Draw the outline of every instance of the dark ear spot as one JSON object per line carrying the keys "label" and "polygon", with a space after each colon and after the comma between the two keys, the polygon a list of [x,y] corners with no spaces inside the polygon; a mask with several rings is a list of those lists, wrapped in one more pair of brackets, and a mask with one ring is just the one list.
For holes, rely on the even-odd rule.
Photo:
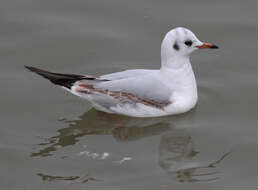
{"label": "dark ear spot", "polygon": [[173,46],[173,47],[176,51],[180,51],[178,50],[180,49],[178,44],[177,43],[176,41]]}

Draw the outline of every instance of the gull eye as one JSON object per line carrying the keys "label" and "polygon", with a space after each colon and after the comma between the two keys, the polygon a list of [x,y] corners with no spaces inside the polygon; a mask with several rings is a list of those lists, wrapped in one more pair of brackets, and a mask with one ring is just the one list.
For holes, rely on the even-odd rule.
{"label": "gull eye", "polygon": [[189,47],[194,43],[190,40],[187,40],[183,43],[187,46]]}

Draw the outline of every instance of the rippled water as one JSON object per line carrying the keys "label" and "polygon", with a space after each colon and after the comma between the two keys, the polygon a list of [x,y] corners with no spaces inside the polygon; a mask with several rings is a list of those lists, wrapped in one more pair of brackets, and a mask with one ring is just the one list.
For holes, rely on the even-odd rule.
{"label": "rippled water", "polygon": [[[194,189],[203,190],[232,189],[236,190],[249,189],[257,189],[258,165],[258,120],[257,115],[258,99],[258,78],[257,47],[258,37],[257,9],[258,3],[254,1],[159,1],[144,0],[120,1],[44,0],[18,0],[9,1],[5,0],[0,2],[0,80],[1,91],[0,108],[1,123],[0,134],[0,189],[12,190],[17,189],[95,189],[115,190],[138,189]],[[135,68],[160,68],[160,45],[162,38],[167,31],[175,26],[184,26],[192,29],[201,40],[218,44],[221,49],[214,51],[198,51],[191,58],[198,82],[199,102],[195,109],[183,115],[161,118],[138,119],[119,116],[111,116],[92,109],[88,103],[54,86],[48,82],[24,69],[23,65],[31,65],[58,72],[75,73],[101,74]]]}

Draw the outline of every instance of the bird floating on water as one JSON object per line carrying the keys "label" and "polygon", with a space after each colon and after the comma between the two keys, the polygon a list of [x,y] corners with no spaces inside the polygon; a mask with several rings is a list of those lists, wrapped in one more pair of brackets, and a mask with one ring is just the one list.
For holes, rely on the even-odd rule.
{"label": "bird floating on water", "polygon": [[97,77],[87,75],[65,74],[50,72],[35,67],[25,66],[29,70],[38,74],[51,81],[53,84],[58,85],[75,95],[88,100],[94,108],[108,113],[119,114],[135,117],[156,117],[183,113],[188,111],[196,105],[198,97],[197,92],[197,86],[193,70],[189,59],[192,52],[198,49],[214,49],[218,48],[215,44],[202,42],[196,37],[194,33],[187,29],[182,27],[178,27],[168,32],[165,36],[161,45],[161,68],[157,70],[137,69],[107,74]]}

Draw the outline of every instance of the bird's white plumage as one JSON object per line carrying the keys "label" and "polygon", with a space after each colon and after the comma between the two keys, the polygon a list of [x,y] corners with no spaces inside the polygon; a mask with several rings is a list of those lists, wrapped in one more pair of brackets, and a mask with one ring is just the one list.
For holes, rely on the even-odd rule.
{"label": "bird's white plumage", "polygon": [[[129,70],[100,76],[100,79],[106,79],[110,81],[97,81],[90,84],[92,84],[90,93],[78,92],[78,83],[75,84],[71,91],[75,94],[89,100],[95,108],[107,112],[138,117],[152,117],[183,113],[189,110],[195,106],[197,101],[197,90],[195,78],[190,62],[189,57],[192,52],[198,48],[195,46],[198,46],[202,44],[190,30],[183,28],[176,28],[167,33],[161,45],[161,69],[157,70],[146,70],[142,69],[134,70]],[[141,100],[153,101],[156,103],[165,102],[164,106],[157,107],[140,102],[133,102],[123,99],[126,97],[115,98],[109,95],[113,92],[122,92],[134,95]],[[187,40],[191,40],[193,44],[189,47],[183,43]],[[87,85],[89,81],[85,80],[79,83]],[[99,89],[109,91],[104,93]]]}

